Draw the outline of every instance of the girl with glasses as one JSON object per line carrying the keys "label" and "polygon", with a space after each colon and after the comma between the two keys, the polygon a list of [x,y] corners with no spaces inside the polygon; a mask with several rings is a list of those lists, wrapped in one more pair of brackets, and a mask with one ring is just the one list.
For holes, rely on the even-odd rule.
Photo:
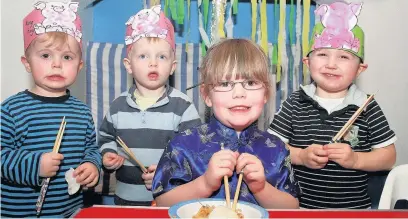
{"label": "girl with glasses", "polygon": [[239,200],[254,203],[266,208],[298,208],[298,187],[294,179],[288,150],[280,139],[264,131],[259,130],[255,123],[262,113],[263,108],[270,96],[269,62],[267,57],[260,47],[251,41],[243,39],[225,39],[209,49],[201,64],[200,71],[202,83],[200,87],[201,95],[207,106],[211,107],[214,114],[210,122],[182,132],[169,142],[159,162],[153,181],[152,191],[158,206],[170,206],[181,201],[204,198],[225,198],[225,188],[223,184],[223,177],[228,175],[231,197],[235,196],[234,192],[237,185],[239,173],[243,172],[243,181],[239,193]]}

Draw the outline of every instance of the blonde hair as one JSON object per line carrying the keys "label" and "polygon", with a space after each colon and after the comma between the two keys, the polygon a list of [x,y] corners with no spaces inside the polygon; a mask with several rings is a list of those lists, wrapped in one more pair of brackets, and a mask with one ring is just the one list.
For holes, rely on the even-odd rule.
{"label": "blonde hair", "polygon": [[247,79],[252,79],[260,81],[264,83],[266,97],[269,98],[271,90],[271,83],[269,73],[269,62],[268,58],[260,46],[250,40],[244,39],[224,39],[211,47],[208,51],[202,62],[199,71],[203,88],[203,95],[207,96],[211,88],[211,85],[220,82],[224,76],[229,80],[234,78]]}
{"label": "blonde hair", "polygon": [[[46,36],[42,38],[35,38],[26,50],[25,53],[26,56],[28,56],[30,52],[32,47],[37,43],[39,42],[42,43],[47,42],[46,48],[54,47],[55,48],[61,48],[66,45],[68,46],[68,49],[72,51],[69,44],[68,43],[67,44],[69,35],[63,32],[48,32],[42,35]],[[81,51],[81,49],[79,43],[78,44],[78,50]],[[81,57],[82,56],[82,52],[80,52]]]}

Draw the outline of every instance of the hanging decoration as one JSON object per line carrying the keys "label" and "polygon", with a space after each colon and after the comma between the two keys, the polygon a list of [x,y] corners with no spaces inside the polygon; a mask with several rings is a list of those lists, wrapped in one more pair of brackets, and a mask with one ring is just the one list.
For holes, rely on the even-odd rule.
{"label": "hanging decoration", "polygon": [[220,38],[225,38],[224,26],[225,10],[226,4],[226,0],[213,0],[212,5],[212,9],[211,30],[211,44],[218,42]]}
{"label": "hanging decoration", "polygon": [[[208,20],[209,0],[197,0],[198,2],[198,8],[199,32],[202,40],[201,45],[202,56],[205,56],[206,54],[206,48],[210,46],[209,38],[206,32],[206,29],[208,21]],[[200,12],[203,11],[203,14]]]}
{"label": "hanging decoration", "polygon": [[268,53],[268,38],[267,19],[267,11],[266,0],[260,0],[261,2],[260,11],[260,15],[261,37],[261,42],[260,44],[266,54]]}
{"label": "hanging decoration", "polygon": [[[295,29],[296,41],[294,47],[294,49],[292,49],[294,56],[294,72],[293,70],[294,85],[299,85],[300,66],[301,56],[302,55],[301,48],[301,12],[300,14],[301,8],[301,0],[297,0],[296,3],[296,12],[297,10],[296,17],[296,22]],[[293,48],[293,43],[292,46]]]}
{"label": "hanging decoration", "polygon": [[[190,12],[191,4],[191,0],[187,0],[187,21],[190,21]],[[190,22],[187,22],[186,40],[188,43],[190,40]],[[187,43],[185,47],[185,52],[187,53],[189,51],[189,47]]]}
{"label": "hanging decoration", "polygon": [[[310,22],[310,8],[311,0],[303,0],[303,23],[302,42],[302,53],[304,58],[306,56],[309,49],[309,42]],[[307,75],[308,70],[306,65],[303,65],[303,82],[306,83],[307,83],[308,80]]]}
{"label": "hanging decoration", "polygon": [[[292,56],[293,58],[296,51],[295,52],[295,47],[296,41],[294,33],[294,19],[295,7],[294,0],[290,0],[290,4],[289,21],[289,45],[290,45],[289,49],[290,49],[292,53]],[[290,59],[289,62],[289,67],[293,67],[291,69],[293,73],[291,74],[289,74],[290,81],[294,82],[293,81],[295,72],[294,71],[295,65],[293,59]]]}
{"label": "hanging decoration", "polygon": [[232,18],[233,10],[233,5],[235,4],[235,0],[230,0],[230,5],[228,11],[228,17],[225,23],[225,26],[227,38],[232,38],[233,36],[233,28],[234,26]]}
{"label": "hanging decoration", "polygon": [[[202,51],[205,51],[205,47],[209,47],[210,45],[210,40],[205,29],[206,25],[207,27],[208,20],[208,16],[209,0],[198,0],[198,4],[199,24],[199,32],[201,36],[202,41],[201,45],[202,49]],[[202,14],[200,8],[203,11],[204,15]],[[205,52],[204,54],[201,55],[205,55]]]}
{"label": "hanging decoration", "polygon": [[256,0],[251,0],[251,25],[252,23],[251,30],[252,30],[251,33],[251,38],[254,42],[256,39],[256,35],[257,21],[256,23],[257,19],[257,4]]}
{"label": "hanging decoration", "polygon": [[[274,23],[268,23],[267,12],[267,0],[251,0],[251,39],[257,42],[270,57],[271,63],[276,69],[276,82],[282,81],[282,74],[294,87],[301,83],[305,84],[309,82],[309,77],[307,69],[305,65],[301,69],[301,58],[306,55],[309,48],[310,22],[310,14],[311,0],[290,0],[289,16],[287,13],[287,0],[274,0],[273,9]],[[234,38],[234,21],[233,16],[238,13],[238,4],[239,0],[230,0],[227,5],[227,0],[212,0],[212,14],[209,14],[210,0],[197,0],[198,10],[198,28],[201,39],[201,55],[206,55],[206,49],[216,42],[225,37],[230,38]],[[184,20],[191,21],[191,0],[141,0],[144,8],[150,7],[153,5],[163,4],[165,14],[180,25],[184,25]],[[363,0],[312,0],[318,4],[326,3],[336,1],[355,2],[363,2]],[[273,34],[272,38],[278,40],[272,45],[268,45],[268,35]],[[190,38],[190,22],[186,22],[186,37]],[[95,0],[89,5],[94,6],[103,0]],[[186,52],[190,50],[186,45]]]}
{"label": "hanging decoration", "polygon": [[279,9],[279,15],[280,15],[279,20],[279,24],[278,45],[278,55],[277,60],[278,58],[277,65],[277,82],[280,82],[281,77],[281,73],[285,73],[286,72],[282,72],[287,70],[287,63],[286,42],[286,0],[280,0]]}
{"label": "hanging decoration", "polygon": [[151,3],[147,5],[149,6],[147,7],[151,8],[152,6],[161,4],[160,0],[150,0],[149,2]]}

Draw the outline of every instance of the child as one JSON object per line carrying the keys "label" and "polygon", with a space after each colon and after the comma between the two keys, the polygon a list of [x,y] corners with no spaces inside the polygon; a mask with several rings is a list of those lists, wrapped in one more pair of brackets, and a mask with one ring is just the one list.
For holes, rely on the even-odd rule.
{"label": "child", "polygon": [[340,143],[331,143],[331,139],[336,135],[354,113],[367,99],[367,95],[352,82],[368,67],[364,62],[364,35],[362,30],[357,24],[357,16],[361,9],[361,4],[349,4],[337,2],[330,5],[322,5],[315,11],[322,16],[321,23],[315,26],[309,55],[303,58],[304,64],[308,66],[314,82],[293,93],[283,104],[280,110],[276,115],[270,127],[270,132],[277,135],[289,146],[296,176],[302,191],[300,199],[300,207],[307,208],[370,208],[370,199],[367,192],[368,171],[389,170],[394,164],[396,155],[394,144],[396,138],[377,102],[373,99],[360,115]]}
{"label": "child", "polygon": [[[174,29],[171,23],[160,10],[160,5],[151,8],[142,10],[128,20],[125,42],[127,46],[128,56],[123,61],[128,73],[133,76],[135,83],[128,91],[123,93],[113,101],[101,125],[99,142],[103,156],[103,163],[105,168],[116,171],[117,181],[114,200],[116,205],[136,205],[149,206],[152,202],[151,184],[156,167],[164,148],[167,143],[176,133],[201,124],[198,113],[194,105],[186,95],[166,84],[169,76],[173,74],[176,67],[175,54]],[[142,163],[146,165],[149,173],[143,174],[138,166],[131,159],[123,160],[128,157],[123,150],[119,150],[116,140],[119,136]]]}
{"label": "child", "polygon": [[[36,217],[36,203],[39,196],[42,183],[46,178],[51,177],[48,189],[42,207],[41,216],[54,217],[68,217],[83,205],[83,196],[81,191],[72,195],[68,195],[68,187],[64,174],[71,168],[75,169],[73,176],[84,187],[92,187],[97,184],[102,160],[96,141],[96,136],[91,113],[88,107],[70,94],[68,87],[73,84],[83,64],[81,46],[81,21],[76,13],[78,6],[77,2],[68,3],[56,2],[37,2],[34,10],[23,19],[23,30],[25,55],[20,58],[28,73],[32,74],[34,85],[30,90],[26,90],[10,97],[1,104],[1,205],[1,217]],[[65,115],[66,126],[58,153],[52,153],[54,144],[62,119]]]}
{"label": "child", "polygon": [[[243,170],[243,181],[239,195],[239,200],[258,204],[266,208],[298,208],[297,189],[292,173],[289,153],[284,144],[280,139],[266,132],[258,130],[255,122],[259,117],[270,94],[270,80],[268,74],[268,59],[259,46],[249,40],[241,39],[228,39],[222,41],[210,48],[201,65],[200,71],[202,82],[200,90],[206,105],[212,108],[214,116],[209,123],[185,131],[177,136],[169,143],[162,156],[157,168],[153,183],[152,191],[158,206],[170,206],[181,201],[211,197],[216,198],[225,198],[225,188],[223,184],[223,177],[228,175],[231,194],[233,198],[238,179],[238,174]],[[225,146],[225,150],[220,149]]]}

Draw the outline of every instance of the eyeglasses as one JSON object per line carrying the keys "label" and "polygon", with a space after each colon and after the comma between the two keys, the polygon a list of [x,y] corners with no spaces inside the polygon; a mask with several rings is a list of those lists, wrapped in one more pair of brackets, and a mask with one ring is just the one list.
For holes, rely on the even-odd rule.
{"label": "eyeglasses", "polygon": [[238,83],[242,85],[244,89],[249,90],[256,90],[260,89],[264,87],[264,83],[260,81],[249,80],[245,80],[245,81],[238,82],[228,81],[224,81],[214,84],[212,84],[213,88],[214,91],[221,92],[227,92],[233,90],[236,84],[238,84]]}

